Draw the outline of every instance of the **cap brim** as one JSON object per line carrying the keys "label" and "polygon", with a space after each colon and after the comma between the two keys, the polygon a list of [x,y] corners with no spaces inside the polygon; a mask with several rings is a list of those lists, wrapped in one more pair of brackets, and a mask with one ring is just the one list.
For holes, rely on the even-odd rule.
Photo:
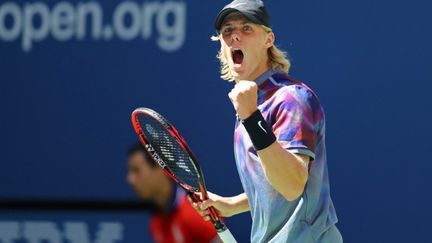
{"label": "cap brim", "polygon": [[262,24],[260,20],[258,19],[253,15],[249,13],[240,11],[240,10],[233,8],[225,8],[227,9],[223,9],[218,15],[214,24],[216,29],[217,30],[219,31],[222,26],[222,25],[224,22],[226,17],[230,14],[234,12],[238,12],[244,16],[250,21],[257,24]]}

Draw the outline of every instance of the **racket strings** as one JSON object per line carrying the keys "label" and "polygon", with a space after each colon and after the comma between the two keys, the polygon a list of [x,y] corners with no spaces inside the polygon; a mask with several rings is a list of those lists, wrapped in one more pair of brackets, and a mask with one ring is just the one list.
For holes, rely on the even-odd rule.
{"label": "racket strings", "polygon": [[199,188],[198,179],[198,173],[189,156],[185,153],[176,139],[157,121],[147,116],[139,116],[138,120],[141,126],[145,136],[156,152],[176,178],[177,178],[183,183],[197,190]]}

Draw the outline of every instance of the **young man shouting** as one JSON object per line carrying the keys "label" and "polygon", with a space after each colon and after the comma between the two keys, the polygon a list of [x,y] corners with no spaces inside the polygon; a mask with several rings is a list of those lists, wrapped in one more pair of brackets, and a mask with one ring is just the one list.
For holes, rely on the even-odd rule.
{"label": "young man shouting", "polygon": [[244,0],[235,0],[223,8],[216,18],[215,27],[219,34],[212,39],[220,41],[221,47],[218,55],[221,65],[221,77],[226,80],[235,81],[235,86],[228,95],[237,114],[237,119],[234,136],[235,154],[236,163],[244,190],[242,194],[232,197],[223,197],[211,194],[209,200],[193,205],[208,220],[208,206],[214,206],[222,215],[226,217],[250,210],[252,217],[251,242],[298,242],[305,243],[314,242],[337,243],[342,242],[342,237],[335,225],[337,221],[335,210],[330,195],[327,167],[325,141],[325,119],[323,110],[315,93],[304,84],[288,76],[289,63],[285,54],[274,46],[275,36],[270,27],[269,15],[262,1]]}

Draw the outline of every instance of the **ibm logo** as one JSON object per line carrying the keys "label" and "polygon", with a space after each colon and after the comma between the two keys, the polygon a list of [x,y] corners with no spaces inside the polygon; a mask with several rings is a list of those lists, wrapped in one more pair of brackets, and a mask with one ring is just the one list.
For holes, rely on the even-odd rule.
{"label": "ibm logo", "polygon": [[89,231],[87,223],[83,222],[65,222],[61,224],[55,222],[45,221],[26,221],[22,222],[14,221],[0,221],[0,243],[13,243],[18,242],[41,243],[61,243],[65,242],[72,243],[110,243],[121,242],[123,239],[123,226],[121,223],[111,222],[100,222],[92,235]]}

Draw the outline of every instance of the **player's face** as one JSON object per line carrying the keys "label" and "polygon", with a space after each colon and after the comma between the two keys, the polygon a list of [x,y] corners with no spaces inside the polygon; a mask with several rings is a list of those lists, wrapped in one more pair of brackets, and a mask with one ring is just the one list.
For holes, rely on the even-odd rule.
{"label": "player's face", "polygon": [[269,68],[267,50],[274,44],[274,36],[273,32],[267,32],[259,25],[252,23],[240,14],[235,14],[231,16],[228,16],[221,28],[220,31],[221,50],[227,61],[230,69],[236,81],[243,80],[254,80]]}
{"label": "player's face", "polygon": [[136,152],[129,156],[128,165],[128,171],[127,180],[130,185],[140,198],[145,199],[151,199],[154,191],[158,186],[160,182],[161,174],[163,173],[160,168],[155,166],[151,166],[146,159],[143,152]]}

